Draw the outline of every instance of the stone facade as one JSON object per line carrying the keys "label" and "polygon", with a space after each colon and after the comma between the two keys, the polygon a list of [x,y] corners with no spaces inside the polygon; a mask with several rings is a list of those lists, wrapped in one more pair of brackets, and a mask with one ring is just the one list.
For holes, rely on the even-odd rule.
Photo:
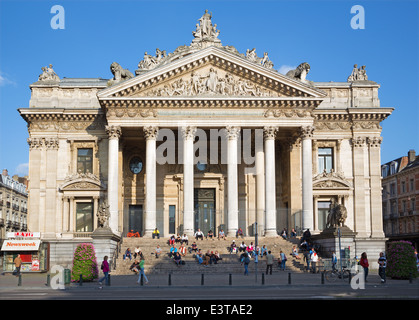
{"label": "stone facade", "polygon": [[109,207],[109,226],[115,235],[123,236],[132,230],[149,237],[156,226],[161,234],[184,233],[192,234],[197,227],[216,232],[223,229],[232,236],[240,226],[247,235],[254,235],[256,221],[259,235],[274,236],[284,228],[309,228],[314,235],[323,229],[328,205],[332,199],[344,205],[348,211],[346,225],[355,232],[358,245],[364,249],[371,243],[384,245],[381,204],[381,177],[380,166],[381,122],[392,113],[392,108],[381,108],[378,96],[379,84],[366,78],[365,68],[352,71],[356,75],[344,82],[313,82],[309,80],[309,63],[303,63],[294,71],[283,75],[274,69],[267,53],[258,58],[255,48],[241,55],[233,46],[223,46],[218,38],[219,32],[207,11],[200,20],[190,46],[181,46],[172,53],[157,49],[155,56],[145,53],[134,75],[116,63],[111,64],[113,79],[60,79],[50,67],[45,67],[38,81],[30,86],[32,93],[28,108],[18,109],[29,128],[30,230],[41,232],[44,241],[72,243],[91,239],[91,234],[98,226],[96,213],[101,203],[106,200]]}

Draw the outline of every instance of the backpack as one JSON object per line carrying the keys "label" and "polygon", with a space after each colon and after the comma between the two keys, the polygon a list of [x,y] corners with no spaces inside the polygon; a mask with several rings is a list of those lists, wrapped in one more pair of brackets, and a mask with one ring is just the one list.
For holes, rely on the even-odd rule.
{"label": "backpack", "polygon": [[249,264],[250,262],[250,258],[248,257],[247,256],[244,260],[245,265],[246,264]]}
{"label": "backpack", "polygon": [[104,265],[102,261],[101,268],[102,271],[104,269]]}

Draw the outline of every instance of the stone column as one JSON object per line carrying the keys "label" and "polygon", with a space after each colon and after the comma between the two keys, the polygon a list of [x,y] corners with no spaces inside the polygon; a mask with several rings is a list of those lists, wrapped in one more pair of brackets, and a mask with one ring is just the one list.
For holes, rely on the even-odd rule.
{"label": "stone column", "polygon": [[227,180],[227,198],[228,202],[227,223],[227,236],[231,237],[235,237],[238,229],[238,170],[237,166],[238,162],[237,145],[238,138],[240,135],[240,127],[226,126],[227,148],[227,169],[228,173]]}
{"label": "stone column", "polygon": [[369,148],[369,162],[370,190],[370,201],[371,223],[371,237],[384,237],[383,227],[382,208],[382,198],[381,191],[382,187],[381,182],[381,161],[380,150],[382,139],[382,137],[369,137],[367,140]]}
{"label": "stone column", "polygon": [[108,150],[108,185],[107,187],[109,211],[110,213],[109,222],[109,226],[115,234],[119,234],[118,218],[119,214],[118,201],[119,203],[119,174],[118,176],[119,168],[118,160],[119,158],[119,139],[121,135],[121,128],[118,126],[106,126],[106,131],[109,137],[108,139],[109,143]]}
{"label": "stone column", "polygon": [[145,230],[144,237],[151,237],[153,231],[156,227],[156,141],[158,133],[158,127],[149,126],[143,128],[146,141],[146,192],[145,199],[146,197],[145,210]]}
{"label": "stone column", "polygon": [[[265,166],[264,164],[265,160],[265,156],[263,148],[263,143],[256,143],[259,141],[256,137],[259,133],[263,135],[263,131],[257,128],[255,136],[255,158],[256,176],[256,205],[257,211],[256,220],[258,224],[258,231],[257,229],[259,235],[264,235],[265,225]],[[263,136],[260,138],[263,139]]]}
{"label": "stone column", "polygon": [[184,171],[183,188],[183,230],[186,235],[191,236],[194,234],[194,156],[193,147],[196,130],[196,127],[186,126],[188,127],[182,127],[181,130],[183,138],[183,167]]}
{"label": "stone column", "polygon": [[264,138],[265,160],[265,236],[270,237],[277,236],[276,213],[276,186],[275,155],[275,139],[278,128],[276,127],[269,126],[264,128]]}
{"label": "stone column", "polygon": [[62,228],[63,232],[68,232],[69,230],[69,197],[67,196],[63,196],[63,221]]}
{"label": "stone column", "polygon": [[357,137],[352,138],[353,154],[353,172],[354,180],[353,178],[354,194],[354,229],[353,231],[357,232],[357,237],[365,237],[369,236],[367,231],[367,227],[369,215],[367,215],[366,211],[367,201],[366,203],[365,180],[366,169],[365,157],[366,137],[357,136]]}
{"label": "stone column", "polygon": [[313,230],[314,226],[313,203],[313,193],[312,170],[312,139],[314,127],[310,126],[301,128],[302,160],[302,226],[303,230],[309,229]]}

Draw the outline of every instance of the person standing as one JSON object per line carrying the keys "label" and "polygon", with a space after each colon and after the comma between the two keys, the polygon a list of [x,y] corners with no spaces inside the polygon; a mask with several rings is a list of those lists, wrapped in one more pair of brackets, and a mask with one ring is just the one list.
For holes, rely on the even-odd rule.
{"label": "person standing", "polygon": [[366,252],[363,252],[361,255],[360,264],[363,268],[364,272],[364,278],[365,282],[367,282],[367,278],[368,274],[369,266],[368,260]]}
{"label": "person standing", "polygon": [[269,271],[272,276],[272,269],[274,258],[274,257],[271,253],[271,251],[268,251],[267,258],[267,264],[266,273],[267,275]]}
{"label": "person standing", "polygon": [[381,279],[381,283],[385,283],[386,281],[386,266],[387,262],[386,258],[384,254],[384,252],[380,252],[380,255],[378,260],[379,268],[379,272],[378,272]]}
{"label": "person standing", "polygon": [[312,265],[313,273],[317,273],[317,268],[318,256],[315,250],[313,250],[311,256],[311,263]]}
{"label": "person standing", "polygon": [[20,275],[20,271],[22,263],[21,257],[19,253],[15,259],[14,258],[15,270],[15,275],[18,276]]}
{"label": "person standing", "polygon": [[282,249],[280,252],[281,262],[281,267],[280,267],[284,272],[285,270],[285,266],[287,259],[285,253],[282,252]]}
{"label": "person standing", "polygon": [[109,265],[107,259],[108,261],[108,256],[104,256],[104,259],[101,266],[102,271],[104,274],[104,276],[99,280],[100,288],[101,290],[102,286],[102,281],[103,283],[104,279],[107,286],[109,283]]}

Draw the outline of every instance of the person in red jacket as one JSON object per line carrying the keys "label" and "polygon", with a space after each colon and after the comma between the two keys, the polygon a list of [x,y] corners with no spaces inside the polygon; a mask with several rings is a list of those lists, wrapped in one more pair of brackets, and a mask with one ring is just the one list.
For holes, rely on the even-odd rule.
{"label": "person in red jacket", "polygon": [[367,281],[368,271],[369,265],[366,252],[363,252],[361,255],[360,264],[363,268],[364,272],[364,277],[366,283]]}

